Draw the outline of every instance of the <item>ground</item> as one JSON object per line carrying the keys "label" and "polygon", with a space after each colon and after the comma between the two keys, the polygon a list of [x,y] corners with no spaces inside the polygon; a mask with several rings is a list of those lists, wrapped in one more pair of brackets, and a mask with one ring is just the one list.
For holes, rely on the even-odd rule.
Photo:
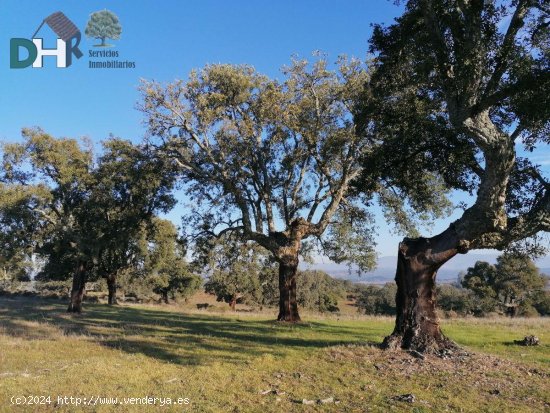
{"label": "ground", "polygon": [[[445,412],[523,412],[550,411],[550,319],[457,319],[444,321],[444,332],[462,346],[468,355],[446,359],[431,356],[423,359],[401,351],[387,353],[376,346],[392,329],[391,318],[358,316],[322,316],[304,313],[305,323],[286,325],[272,321],[275,316],[266,314],[199,312],[172,306],[109,306],[102,304],[86,304],[83,315],[68,315],[63,301],[25,298],[0,298],[0,411],[64,411],[107,412],[111,411],[276,412],[363,412],[368,411]],[[51,403],[44,397],[41,405],[12,406],[10,400],[12,396],[50,396]],[[536,347],[522,347],[512,343],[528,334],[537,334],[542,344]],[[64,396],[96,401],[96,406],[65,405],[57,396]],[[141,398],[157,397],[157,407],[125,404],[130,397]],[[188,398],[189,404],[159,407],[166,399]],[[99,404],[98,398],[119,398],[117,407]]]}

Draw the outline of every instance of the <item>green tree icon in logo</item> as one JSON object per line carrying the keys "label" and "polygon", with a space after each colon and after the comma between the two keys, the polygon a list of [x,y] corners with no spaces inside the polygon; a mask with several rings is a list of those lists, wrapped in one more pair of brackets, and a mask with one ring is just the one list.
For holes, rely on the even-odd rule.
{"label": "green tree icon in logo", "polygon": [[118,17],[112,12],[106,9],[92,13],[85,29],[85,35],[90,38],[100,39],[102,44],[94,45],[94,47],[110,47],[114,46],[106,43],[106,39],[119,40],[122,30]]}

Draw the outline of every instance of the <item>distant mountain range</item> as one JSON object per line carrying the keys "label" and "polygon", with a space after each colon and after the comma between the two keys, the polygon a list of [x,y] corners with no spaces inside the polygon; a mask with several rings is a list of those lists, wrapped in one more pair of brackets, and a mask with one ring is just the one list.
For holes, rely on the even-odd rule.
{"label": "distant mountain range", "polygon": [[[345,279],[356,282],[362,282],[372,284],[383,284],[393,281],[395,277],[397,258],[396,256],[384,256],[378,258],[378,264],[376,269],[372,271],[358,274],[355,268],[350,269],[345,265],[332,263],[327,260],[327,262],[317,262],[314,264],[303,264],[300,268],[307,269],[314,269],[321,270],[338,279]],[[468,267],[472,267],[477,261],[485,261],[494,264],[498,256],[497,254],[469,253],[471,254],[458,255],[442,266],[438,273],[438,281],[444,283],[451,283],[457,281],[458,275],[461,271],[466,271]],[[550,255],[536,261],[536,263],[542,273],[550,274]]]}

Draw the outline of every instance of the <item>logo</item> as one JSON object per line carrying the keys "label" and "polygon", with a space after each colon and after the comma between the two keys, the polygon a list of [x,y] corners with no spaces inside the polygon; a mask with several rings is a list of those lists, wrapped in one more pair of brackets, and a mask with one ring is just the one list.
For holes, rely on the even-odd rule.
{"label": "logo", "polygon": [[[44,67],[44,56],[56,58],[56,67],[61,68],[69,68],[73,62],[73,56],[79,59],[84,55],[79,48],[81,33],[78,27],[59,10],[44,19],[34,34],[31,39],[21,38],[11,38],[10,43],[10,69],[21,69],[29,67],[38,68]],[[107,43],[107,40],[119,40],[122,32],[122,28],[118,16],[107,9],[91,13],[84,32],[87,38],[98,40],[98,44],[93,44],[93,49],[88,49],[88,69],[135,69],[136,61],[123,59],[119,50],[105,50],[105,48],[111,48],[115,45]],[[43,39],[35,37],[45,24],[57,35],[56,48],[45,48]]]}
{"label": "logo", "polygon": [[[43,68],[43,58],[46,56],[52,56],[56,57],[57,68],[66,68],[71,66],[73,54],[78,60],[84,55],[78,47],[81,39],[81,33],[77,26],[62,13],[58,11],[45,18],[33,35],[31,40],[23,38],[12,38],[10,41],[10,68],[19,69],[28,67],[39,68]],[[43,39],[35,37],[45,23],[58,36],[56,49],[44,48]],[[24,48],[27,52],[27,58],[21,58],[21,52]]]}
{"label": "logo", "polygon": [[85,29],[85,34],[88,38],[92,38],[100,40],[101,44],[94,45],[94,47],[111,47],[115,46],[106,43],[106,39],[119,40],[122,32],[122,29],[117,16],[112,12],[106,9],[104,10],[92,13]]}

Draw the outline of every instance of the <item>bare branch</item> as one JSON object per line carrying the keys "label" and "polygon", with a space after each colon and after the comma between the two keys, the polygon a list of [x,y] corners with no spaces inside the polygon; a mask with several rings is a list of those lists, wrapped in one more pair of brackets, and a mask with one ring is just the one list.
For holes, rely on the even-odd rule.
{"label": "bare branch", "polygon": [[484,100],[495,92],[499,83],[508,67],[508,57],[513,47],[517,33],[524,26],[524,19],[529,9],[529,0],[520,0],[517,5],[509,24],[508,28],[497,56],[496,61],[495,68],[491,77],[487,84],[482,100]]}

